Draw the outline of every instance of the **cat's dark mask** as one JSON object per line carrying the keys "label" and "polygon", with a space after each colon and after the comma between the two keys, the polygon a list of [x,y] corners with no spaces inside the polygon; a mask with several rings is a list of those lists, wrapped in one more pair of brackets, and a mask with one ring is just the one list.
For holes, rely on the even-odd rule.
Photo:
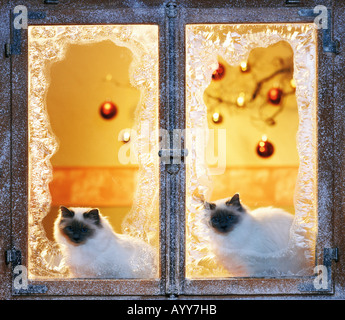
{"label": "cat's dark mask", "polygon": [[226,207],[222,206],[218,208],[215,203],[211,203],[205,202],[205,208],[211,211],[210,218],[209,222],[211,227],[213,227],[217,232],[222,234],[227,233],[233,230],[237,224],[241,221],[243,213],[245,211],[240,202],[239,195],[235,194],[233,197],[225,202]]}
{"label": "cat's dark mask", "polygon": [[83,217],[85,221],[81,221],[75,218],[74,220],[75,212],[71,209],[61,206],[60,209],[61,214],[60,227],[62,233],[69,241],[75,245],[79,245],[84,243],[95,234],[95,226],[101,227],[101,222],[99,213],[98,209],[92,209],[83,213]]}

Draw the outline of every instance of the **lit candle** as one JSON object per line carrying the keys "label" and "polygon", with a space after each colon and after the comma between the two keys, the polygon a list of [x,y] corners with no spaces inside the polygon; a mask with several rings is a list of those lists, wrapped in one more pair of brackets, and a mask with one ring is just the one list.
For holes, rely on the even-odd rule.
{"label": "lit candle", "polygon": [[246,72],[250,69],[249,68],[247,61],[241,61],[240,65],[240,69],[242,72]]}
{"label": "lit candle", "polygon": [[212,121],[215,123],[220,123],[222,121],[222,117],[220,113],[216,111],[216,112],[213,113],[212,117]]}
{"label": "lit candle", "polygon": [[122,139],[124,142],[128,142],[130,139],[130,132],[128,131],[124,131]]}
{"label": "lit candle", "polygon": [[239,107],[243,107],[245,103],[245,94],[242,92],[241,92],[238,97],[237,100],[237,106]]}

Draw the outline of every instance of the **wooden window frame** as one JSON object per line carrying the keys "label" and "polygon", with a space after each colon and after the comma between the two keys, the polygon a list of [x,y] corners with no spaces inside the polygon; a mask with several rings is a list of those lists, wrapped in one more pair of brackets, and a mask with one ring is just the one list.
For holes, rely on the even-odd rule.
{"label": "wooden window frame", "polygon": [[[318,174],[317,179],[317,187],[318,191],[317,200],[318,221],[323,223],[318,223],[318,233],[316,247],[315,265],[323,265],[329,258],[330,253],[327,248],[334,248],[332,223],[333,219],[333,163],[328,156],[333,145],[328,144],[332,134],[329,129],[333,128],[332,97],[333,56],[324,52],[322,44],[322,32],[318,29],[317,42],[318,59],[317,66],[317,125],[318,129],[317,138],[317,146],[318,150],[317,159]],[[287,295],[324,294],[334,294],[334,282],[330,283],[327,290],[317,291],[313,285],[314,275],[308,276],[269,278],[262,277],[258,278],[229,278],[193,279],[185,277],[185,255],[184,246],[179,253],[181,264],[179,276],[180,293],[184,295],[224,295],[229,296],[234,295],[238,296],[245,295]],[[294,23],[313,22],[314,18],[301,17],[298,13],[299,8],[250,8],[207,8],[195,9],[189,8],[181,10],[178,25],[179,42],[178,47],[185,48],[185,29],[187,24],[208,24],[281,23]],[[181,99],[179,104],[185,105],[184,97],[185,93],[185,87],[184,77],[180,75],[179,82],[184,84],[179,86],[180,90],[178,95]],[[179,63],[180,68],[178,74],[185,75],[185,52],[183,53],[184,61]],[[181,224],[184,225],[185,217],[181,216]],[[329,267],[329,275],[335,276]],[[324,201],[325,195],[329,201]]]}
{"label": "wooden window frame", "polygon": [[[12,192],[12,247],[21,252],[21,260],[16,262],[24,266],[28,266],[28,210],[29,186],[28,181],[29,175],[28,156],[28,65],[28,37],[27,30],[22,30],[21,35],[20,54],[12,56],[11,66],[13,77],[17,77],[18,81],[12,81],[12,129],[13,135],[12,158],[12,181],[13,185]],[[166,42],[164,30],[165,24],[165,15],[159,12],[148,9],[139,9],[134,11],[130,9],[66,10],[49,11],[45,13],[41,10],[35,13],[46,17],[42,19],[29,20],[29,25],[35,25],[78,24],[82,25],[113,24],[143,24],[158,25],[159,31],[159,59],[160,63],[159,70],[159,110],[161,125],[164,129],[166,109],[165,96],[165,65],[164,46]],[[164,294],[166,255],[164,249],[160,249],[160,273],[158,279],[67,279],[28,280],[28,291],[17,291],[13,289],[13,294],[40,294],[57,296],[62,295],[88,295],[104,296],[111,295],[152,296]],[[165,216],[160,214],[160,238],[164,247]],[[164,192],[165,171],[160,171],[160,193]],[[160,201],[160,206],[166,205]],[[166,212],[160,208],[160,212]]]}

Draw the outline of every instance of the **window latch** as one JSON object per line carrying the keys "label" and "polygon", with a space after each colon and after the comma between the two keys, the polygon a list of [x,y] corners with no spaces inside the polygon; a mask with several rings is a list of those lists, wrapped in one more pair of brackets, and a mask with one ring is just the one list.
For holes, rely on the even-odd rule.
{"label": "window latch", "polygon": [[167,172],[170,174],[176,174],[179,170],[179,166],[183,160],[188,154],[188,150],[186,149],[160,149],[158,153],[159,157],[161,158],[163,163],[166,164]]}
{"label": "window latch", "polygon": [[[340,53],[340,44],[338,40],[333,40],[332,37],[332,19],[331,10],[327,9],[327,25],[326,27],[322,27],[323,39],[323,51],[327,53],[331,53],[338,54]],[[315,18],[321,14],[318,12],[315,13],[314,9],[300,9],[298,12],[299,16],[304,17],[310,17],[315,19]]]}
{"label": "window latch", "polygon": [[322,265],[318,265],[314,268],[315,276],[311,277],[312,281],[308,281],[300,284],[298,286],[299,291],[305,293],[309,292],[312,293],[328,293],[332,294],[334,289],[332,271],[332,261],[338,262],[339,256],[338,248],[324,248],[323,253],[323,261]]}
{"label": "window latch", "polygon": [[[5,55],[7,58],[12,56],[13,55],[20,55],[21,53],[22,33],[22,29],[16,29],[14,26],[14,21],[15,17],[13,13],[12,16],[11,22],[13,27],[12,32],[12,38],[10,43],[6,43],[5,46]],[[28,20],[33,19],[33,20],[42,19],[46,18],[46,13],[39,11],[29,11],[27,14],[27,18]]]}
{"label": "window latch", "polygon": [[12,275],[13,295],[43,294],[47,292],[48,290],[47,286],[43,285],[36,285],[28,284],[27,274],[26,267],[22,265],[22,255],[21,251],[14,248],[5,251],[5,260],[7,265],[11,263]]}

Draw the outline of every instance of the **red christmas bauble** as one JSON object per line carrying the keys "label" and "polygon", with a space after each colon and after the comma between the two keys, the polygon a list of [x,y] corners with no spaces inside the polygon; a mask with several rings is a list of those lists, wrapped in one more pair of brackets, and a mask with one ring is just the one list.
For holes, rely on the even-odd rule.
{"label": "red christmas bauble", "polygon": [[218,68],[214,71],[212,75],[212,79],[218,81],[216,80],[220,80],[224,77],[225,73],[225,67],[220,63],[218,63]]}
{"label": "red christmas bauble", "polygon": [[280,104],[283,93],[283,91],[279,88],[271,88],[268,92],[268,98],[269,102],[275,105],[279,105]]}
{"label": "red christmas bauble", "polygon": [[114,118],[116,115],[118,111],[117,107],[113,102],[109,101],[106,101],[102,103],[100,107],[100,113],[103,118],[108,120]]}
{"label": "red christmas bauble", "polygon": [[273,144],[266,139],[262,139],[258,144],[256,148],[256,151],[259,156],[263,158],[267,158],[271,156],[274,152],[274,148]]}

